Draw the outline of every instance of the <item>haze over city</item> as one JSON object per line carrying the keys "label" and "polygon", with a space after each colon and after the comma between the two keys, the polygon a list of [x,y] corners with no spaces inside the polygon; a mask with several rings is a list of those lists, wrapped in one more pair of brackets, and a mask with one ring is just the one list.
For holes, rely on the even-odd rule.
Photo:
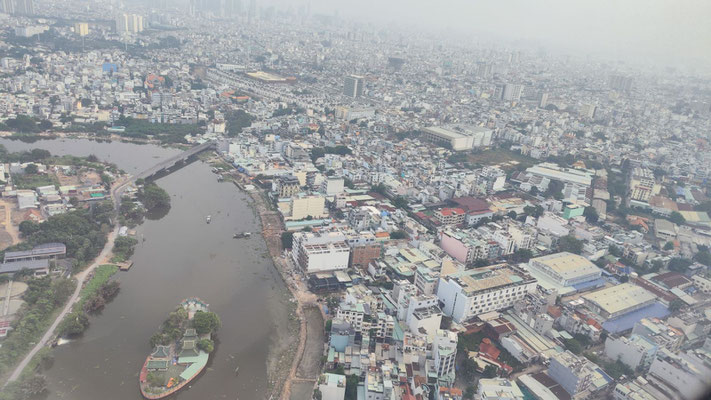
{"label": "haze over city", "polygon": [[711,3],[704,1],[518,0],[484,1],[90,0],[0,0],[0,400],[60,399],[435,400],[539,399],[694,400],[708,397],[711,368],[711,46]]}

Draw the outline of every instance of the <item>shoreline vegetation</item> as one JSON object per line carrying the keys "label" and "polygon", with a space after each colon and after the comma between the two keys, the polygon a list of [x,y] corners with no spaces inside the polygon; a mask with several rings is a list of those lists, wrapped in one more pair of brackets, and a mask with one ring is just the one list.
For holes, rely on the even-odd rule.
{"label": "shoreline vegetation", "polygon": [[[114,214],[113,203],[108,199],[85,208],[73,199],[69,202],[74,208],[64,213],[48,217],[44,222],[23,221],[19,226],[22,241],[3,250],[0,255],[6,251],[27,250],[37,245],[50,242],[60,242],[66,245],[66,263],[73,274],[79,273],[97,259],[107,244]],[[22,281],[29,286],[23,297],[24,303],[18,312],[12,330],[0,348],[0,375],[7,378],[13,367],[27,356],[62,313],[79,283],[73,278],[45,276],[38,278],[25,271],[20,271],[11,278],[15,281]],[[114,164],[100,162],[93,154],[85,157],[69,156],[53,156],[46,150],[39,149],[10,153],[0,144],[0,162],[30,163],[22,175],[13,175],[21,178],[14,183],[21,188],[33,189],[44,184],[57,185],[56,178],[48,180],[49,174],[40,174],[34,163],[89,168],[100,174],[104,185],[108,188],[112,182],[121,172]],[[118,282],[108,282],[115,265],[97,269],[95,276],[81,290],[81,301],[74,306],[76,310],[65,317],[60,324],[58,333],[75,332],[81,326],[84,330],[88,323],[84,307],[91,312],[97,312],[118,293]],[[51,366],[52,354],[51,348],[45,347],[39,350],[21,372],[20,377],[0,390],[0,400],[20,400],[32,398],[47,391],[46,381],[41,372]],[[53,261],[51,268],[58,267]]]}
{"label": "shoreline vegetation", "polygon": [[[288,330],[291,334],[280,339],[284,341],[281,350],[272,352],[268,356],[268,379],[272,395],[276,398],[283,397],[286,382],[290,380],[290,370],[297,366],[303,356],[303,349],[297,349],[298,337],[294,333],[304,334],[306,318],[297,301],[293,290],[287,283],[286,273],[280,265],[280,236],[274,241],[265,240],[274,266],[288,290],[289,311]],[[112,299],[119,290],[117,280],[115,288],[105,288],[114,272],[115,265],[101,265],[97,270],[91,280],[82,290],[83,291],[90,285],[95,287],[89,295],[89,288],[79,305],[69,313],[61,323],[63,335],[86,330],[89,324],[84,307],[90,304],[100,310],[107,299],[95,297],[105,289],[111,294],[108,299]],[[166,212],[170,207],[170,196],[155,183],[138,181],[136,185],[143,186],[134,200],[123,201],[118,217],[120,223],[131,228],[141,224],[145,218],[151,218],[150,210]],[[52,357],[51,348],[46,347],[37,353],[19,379],[0,392],[0,400],[25,399],[46,392],[46,380],[40,373],[51,364]],[[148,144],[181,148],[185,146],[179,142],[163,142],[159,140],[115,135],[88,135],[84,132],[65,133],[45,133],[30,134],[18,133],[3,138],[33,142],[37,140],[70,139],[83,139],[104,142],[116,141],[139,144]],[[267,214],[274,212],[260,190],[247,192],[240,183],[233,179],[234,184],[252,199],[251,206],[260,219],[261,230],[265,230]],[[135,239],[125,241],[118,238],[114,246],[114,257],[111,262],[121,262],[131,257],[135,243]],[[237,170],[217,157],[212,160],[202,160],[211,164],[223,167],[228,165],[232,172]],[[44,327],[40,332],[44,332],[57,314],[55,311],[53,319],[48,318]],[[104,224],[102,231],[109,232]]]}

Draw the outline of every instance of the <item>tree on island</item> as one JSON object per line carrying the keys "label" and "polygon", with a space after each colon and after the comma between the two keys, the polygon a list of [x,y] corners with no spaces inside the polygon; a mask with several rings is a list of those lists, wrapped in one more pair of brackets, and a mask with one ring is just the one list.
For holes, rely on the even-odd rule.
{"label": "tree on island", "polygon": [[221,326],[221,322],[218,316],[213,312],[209,312],[197,311],[194,316],[192,322],[193,322],[193,326],[200,335],[212,332],[216,330]]}
{"label": "tree on island", "polygon": [[153,183],[147,183],[144,187],[141,193],[140,199],[147,210],[151,211],[151,210],[170,207],[170,196],[164,189],[160,188],[157,184]]}
{"label": "tree on island", "polygon": [[197,344],[197,348],[206,352],[207,353],[211,353],[214,349],[214,343],[212,340],[208,339],[200,339]]}

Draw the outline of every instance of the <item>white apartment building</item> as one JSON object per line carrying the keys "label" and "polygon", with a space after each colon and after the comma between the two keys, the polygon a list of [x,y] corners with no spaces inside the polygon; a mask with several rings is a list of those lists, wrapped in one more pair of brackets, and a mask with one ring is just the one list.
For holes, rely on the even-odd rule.
{"label": "white apartment building", "polygon": [[480,379],[478,383],[477,392],[475,398],[477,400],[523,400],[524,396],[517,384],[513,381],[503,378],[495,378],[493,379]]}
{"label": "white apartment building", "polygon": [[336,318],[350,323],[354,330],[358,332],[363,332],[363,323],[365,312],[365,310],[362,303],[351,304],[349,303],[341,303],[338,308]]}
{"label": "white apartment building", "polygon": [[350,255],[350,248],[345,241],[346,236],[339,232],[314,233],[308,232],[297,232],[293,234],[292,253],[292,258],[295,264],[300,266],[307,273],[313,273],[347,269]]}
{"label": "white apartment building", "polygon": [[411,332],[425,335],[429,338],[432,339],[439,329],[441,323],[442,313],[438,305],[438,300],[436,296],[419,295],[409,297],[407,308],[405,322]]}
{"label": "white apartment building", "polygon": [[344,179],[340,177],[329,177],[323,181],[321,185],[321,192],[326,196],[333,196],[343,192],[344,190]]}
{"label": "white apartment building", "polygon": [[434,367],[439,379],[453,382],[455,375],[455,363],[457,351],[457,346],[458,338],[456,333],[452,331],[439,330],[434,337],[432,348],[432,358],[434,362]]}
{"label": "white apartment building", "polygon": [[346,377],[343,375],[328,373],[324,373],[319,377],[318,384],[318,388],[322,395],[322,400],[343,400],[345,397]]}
{"label": "white apartment building", "polygon": [[471,269],[440,277],[437,292],[437,296],[444,305],[443,310],[444,314],[452,317],[454,321],[460,323],[483,313],[504,309],[512,306],[517,301],[523,299],[528,292],[533,292],[536,287],[536,280],[524,271],[516,267],[505,264],[500,264],[483,268]]}
{"label": "white apartment building", "polygon": [[647,378],[654,383],[660,383],[678,393],[683,399],[692,400],[701,398],[707,389],[708,376],[705,375],[703,371],[684,358],[663,349],[658,352],[656,357],[651,365]]}
{"label": "white apartment building", "polygon": [[633,370],[640,368],[645,369],[650,365],[656,354],[658,349],[657,345],[643,336],[636,335],[632,335],[628,338],[623,336],[618,338],[609,336],[605,342],[604,352],[607,357],[612,360],[619,360]]}

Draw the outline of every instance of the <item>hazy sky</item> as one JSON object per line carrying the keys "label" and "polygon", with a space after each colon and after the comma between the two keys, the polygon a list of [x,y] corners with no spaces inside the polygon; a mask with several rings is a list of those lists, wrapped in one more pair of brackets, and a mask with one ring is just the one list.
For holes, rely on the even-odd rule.
{"label": "hazy sky", "polygon": [[[507,38],[528,40],[573,51],[603,53],[617,57],[650,59],[667,64],[680,64],[695,65],[698,69],[711,68],[711,0],[311,0],[312,11],[331,13],[337,9],[340,16],[349,16],[389,23],[449,28],[476,33],[484,32]],[[283,4],[295,3],[288,0],[257,0],[257,3],[268,4],[272,2]]]}

